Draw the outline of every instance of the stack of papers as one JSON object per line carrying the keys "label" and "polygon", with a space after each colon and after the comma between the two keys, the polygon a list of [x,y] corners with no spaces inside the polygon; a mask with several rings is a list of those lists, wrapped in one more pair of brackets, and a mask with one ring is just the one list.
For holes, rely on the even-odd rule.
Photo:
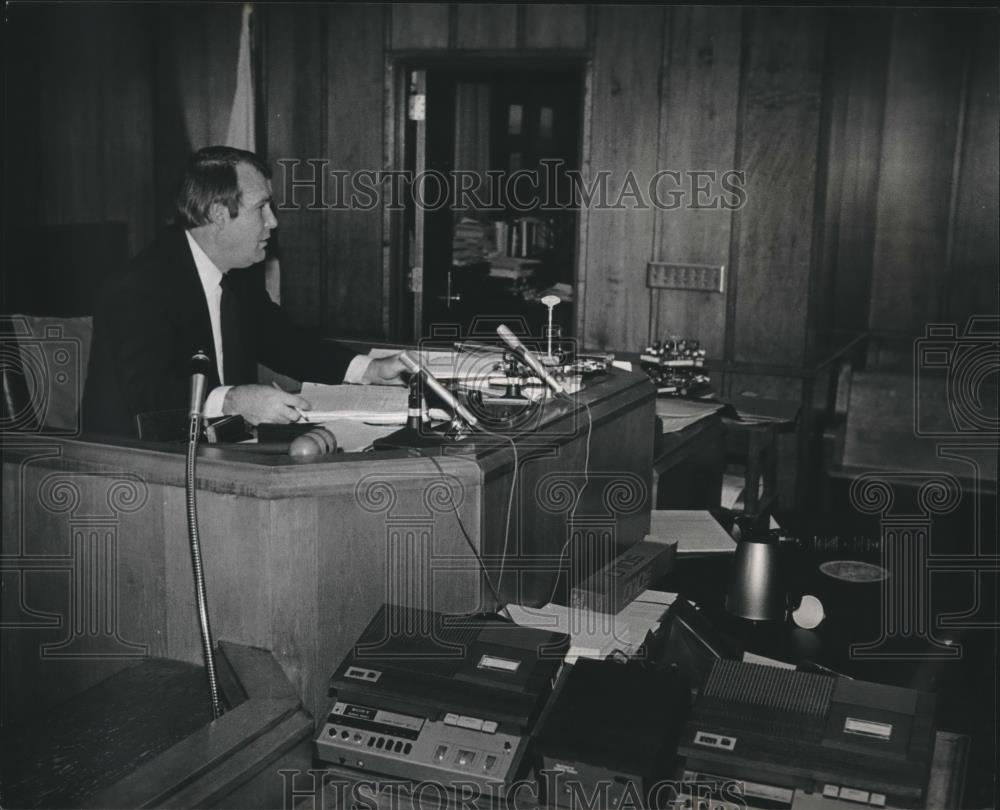
{"label": "stack of papers", "polygon": [[602,660],[612,655],[634,656],[650,632],[656,632],[668,608],[677,594],[646,590],[617,614],[604,614],[577,607],[567,607],[550,603],[540,608],[529,608],[518,605],[508,605],[507,610],[514,623],[523,626],[565,633],[570,636],[570,647],[565,657],[566,663],[571,664],[581,657]]}
{"label": "stack of papers", "polygon": [[401,386],[359,385],[329,385],[317,383],[303,383],[300,395],[312,405],[311,411],[304,412],[310,422],[327,422],[341,419],[378,422],[385,424],[404,424],[407,416],[408,389]]}

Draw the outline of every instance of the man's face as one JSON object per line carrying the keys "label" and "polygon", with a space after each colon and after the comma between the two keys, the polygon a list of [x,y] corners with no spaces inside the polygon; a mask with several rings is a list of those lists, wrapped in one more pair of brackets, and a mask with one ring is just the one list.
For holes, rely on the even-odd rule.
{"label": "man's face", "polygon": [[228,217],[228,211],[218,242],[227,257],[226,263],[232,268],[247,267],[264,260],[267,241],[271,232],[278,224],[271,206],[271,189],[269,181],[258,171],[250,165],[240,163],[236,167],[238,184],[242,194],[240,207],[235,217]]}

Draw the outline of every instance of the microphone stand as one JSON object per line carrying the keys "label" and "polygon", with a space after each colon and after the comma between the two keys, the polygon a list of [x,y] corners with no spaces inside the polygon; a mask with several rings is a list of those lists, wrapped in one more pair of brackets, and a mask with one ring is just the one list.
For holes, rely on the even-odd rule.
{"label": "microphone stand", "polygon": [[206,355],[199,351],[191,360],[197,366],[192,376],[192,389],[185,483],[187,525],[189,538],[202,647],[209,684],[212,715],[213,720],[218,719],[224,711],[219,692],[214,648],[208,611],[206,589],[199,537],[197,514],[195,480],[195,468],[198,442],[201,430],[201,413],[205,390],[205,373],[198,367],[210,362]]}
{"label": "microphone stand", "polygon": [[385,437],[374,440],[373,447],[377,449],[394,449],[402,447],[438,447],[464,437],[469,430],[475,429],[478,423],[477,417],[464,406],[429,370],[425,368],[407,351],[402,351],[399,356],[402,363],[411,376],[411,400],[408,406],[408,412],[412,412],[417,406],[414,401],[419,402],[418,380],[422,380],[426,387],[437,395],[451,411],[453,417],[442,433],[422,429],[419,415],[415,420],[409,415],[407,426]]}

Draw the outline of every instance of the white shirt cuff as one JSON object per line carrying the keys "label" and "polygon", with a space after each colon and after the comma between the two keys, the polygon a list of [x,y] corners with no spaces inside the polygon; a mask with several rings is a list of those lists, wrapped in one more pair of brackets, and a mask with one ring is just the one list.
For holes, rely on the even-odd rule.
{"label": "white shirt cuff", "polygon": [[367,355],[357,355],[351,362],[346,371],[344,378],[344,383],[355,384],[361,384],[364,382],[363,377],[370,363],[373,358]]}
{"label": "white shirt cuff", "polygon": [[208,419],[219,417],[223,415],[223,404],[227,393],[234,386],[220,386],[213,389],[208,395],[205,401],[203,409],[203,418]]}

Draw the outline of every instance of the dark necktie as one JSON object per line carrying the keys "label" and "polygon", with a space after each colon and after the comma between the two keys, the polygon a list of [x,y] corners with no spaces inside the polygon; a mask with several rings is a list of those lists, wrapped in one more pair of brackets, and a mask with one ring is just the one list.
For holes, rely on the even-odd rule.
{"label": "dark necktie", "polygon": [[228,273],[223,275],[220,285],[222,289],[220,308],[220,325],[222,336],[223,362],[223,383],[227,385],[238,385],[247,381],[241,379],[241,343],[238,300]]}

